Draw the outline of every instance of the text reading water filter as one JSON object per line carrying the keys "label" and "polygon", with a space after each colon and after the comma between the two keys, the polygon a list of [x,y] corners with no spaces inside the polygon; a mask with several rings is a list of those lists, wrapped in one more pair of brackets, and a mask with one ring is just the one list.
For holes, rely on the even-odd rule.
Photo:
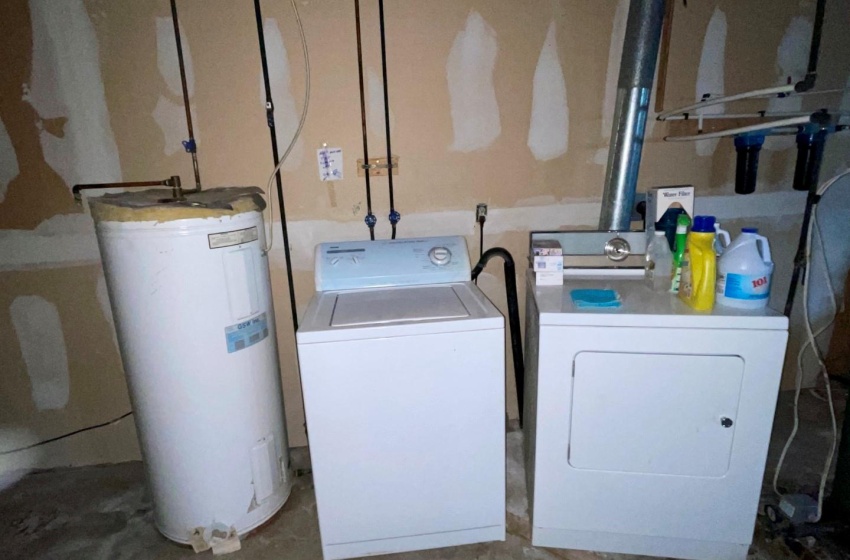
{"label": "text reading water filter", "polygon": [[308,307],[297,337],[323,554],[326,560],[459,545],[505,539],[505,469],[504,320],[496,308],[470,280],[470,265],[466,244],[462,236],[320,244],[316,250],[316,294]]}
{"label": "text reading water filter", "polygon": [[[288,456],[267,258],[263,253],[264,233],[261,212],[249,193],[239,189],[212,189],[188,198],[213,205],[204,209],[158,203],[151,191],[105,197],[93,204],[97,233],[117,332],[158,528],[169,540],[196,545],[214,527],[243,534],[262,524],[281,508],[289,494]],[[221,206],[222,199],[233,209]]]}

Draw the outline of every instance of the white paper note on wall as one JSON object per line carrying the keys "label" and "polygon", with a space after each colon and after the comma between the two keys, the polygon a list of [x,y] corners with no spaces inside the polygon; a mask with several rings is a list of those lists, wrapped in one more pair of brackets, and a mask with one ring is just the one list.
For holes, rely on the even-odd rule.
{"label": "white paper note on wall", "polygon": [[341,148],[330,148],[325,146],[317,150],[319,173],[320,181],[337,181],[343,179],[343,156]]}

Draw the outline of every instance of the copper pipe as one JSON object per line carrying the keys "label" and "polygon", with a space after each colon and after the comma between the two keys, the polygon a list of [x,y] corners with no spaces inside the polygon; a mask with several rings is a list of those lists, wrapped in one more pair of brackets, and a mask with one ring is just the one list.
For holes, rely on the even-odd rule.
{"label": "copper pipe", "polygon": [[116,182],[112,183],[82,184],[73,185],[72,192],[75,200],[78,204],[82,202],[82,195],[81,191],[86,190],[116,188],[140,188],[162,186],[171,187],[174,200],[185,200],[184,193],[181,187],[181,181],[179,176],[173,176],[168,179],[159,181]]}

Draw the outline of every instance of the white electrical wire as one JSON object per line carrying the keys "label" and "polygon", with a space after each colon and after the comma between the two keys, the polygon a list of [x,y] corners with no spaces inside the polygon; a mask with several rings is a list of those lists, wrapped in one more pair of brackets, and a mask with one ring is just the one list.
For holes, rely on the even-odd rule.
{"label": "white electrical wire", "polygon": [[670,116],[693,112],[693,111],[720,104],[754,98],[769,97],[792,94],[794,91],[795,86],[792,84],[755,90],[731,95],[705,99],[691,105],[680,108],[669,110],[658,114],[656,118],[661,121],[667,120]]}
{"label": "white electrical wire", "polygon": [[[795,92],[795,85],[786,85],[750,91],[726,96],[713,94],[693,104],[680,108],[669,110],[658,114],[656,119],[660,121],[686,119],[694,119],[699,116],[706,118],[733,118],[733,116],[725,116],[721,114],[702,115],[694,112],[711,106],[750,99],[758,99],[780,97],[792,97],[822,95],[846,92],[847,88],[839,88],[824,90],[800,92]],[[756,113],[756,117],[761,115]]]}
{"label": "white electrical wire", "polygon": [[272,185],[276,175],[293,149],[302,131],[307,116],[310,96],[311,84],[310,66],[308,48],[304,29],[300,15],[295,0],[291,0],[291,4],[297,24],[299,32],[304,60],[305,80],[305,85],[304,102],[300,119],[298,125],[288,146],[277,164],[270,175],[267,184],[266,194],[268,199],[269,217],[267,224],[268,231],[265,252],[269,253],[272,248],[274,239],[273,224],[273,214],[274,196],[272,196]]}
{"label": "white electrical wire", "polygon": [[[724,96],[706,96],[701,100],[693,104],[659,113],[655,118],[660,121],[677,120],[697,120],[700,131],[697,135],[677,136],[665,136],[663,140],[673,142],[707,140],[767,130],[772,130],[777,134],[782,127],[794,127],[811,122],[811,115],[802,112],[792,113],[774,113],[764,112],[753,114],[705,114],[700,111],[712,106],[750,99],[829,94],[845,91],[841,89],[801,92],[796,92],[794,84],[789,84]],[[702,120],[707,119],[731,119],[733,118],[775,118],[779,120],[761,122],[757,124],[702,134]],[[847,116],[846,112],[838,112],[839,120]]]}
{"label": "white electrical wire", "polygon": [[[672,142],[683,141],[691,141],[712,139],[765,130],[807,124],[811,122],[811,114],[808,115],[770,121],[742,127],[707,133],[700,133],[695,135],[681,136],[665,136],[663,140]],[[693,118],[697,120],[699,116]]]}
{"label": "white electrical wire", "polygon": [[[666,118],[665,121],[687,121],[741,119],[781,119],[804,116],[811,116],[814,111],[760,111],[751,113],[726,113],[696,114],[687,114],[673,115]],[[838,111],[829,111],[829,115],[843,119],[850,117],[850,111]]]}
{"label": "white electrical wire", "polygon": [[[664,119],[666,121],[688,121],[711,120],[740,119],[750,119],[787,118],[805,116],[810,116],[813,111],[784,111],[780,112],[766,111],[761,112],[743,113],[721,113],[699,114],[686,114],[672,115]],[[829,112],[832,115],[850,116],[850,112],[844,111]]]}
{"label": "white electrical wire", "polygon": [[[801,347],[797,356],[797,372],[795,381],[794,420],[793,428],[782,450],[773,479],[773,490],[779,496],[783,495],[778,489],[778,479],[788,451],[797,434],[799,426],[799,398],[802,390],[803,370],[803,358],[806,350],[810,345],[818,363],[820,372],[824,379],[826,390],[826,399],[828,403],[831,417],[833,439],[822,473],[819,486],[817,518],[813,522],[821,521],[825,487],[837,445],[838,435],[837,424],[829,376],[820,348],[817,342],[817,337],[829,328],[833,323],[838,307],[826,257],[825,247],[817,216],[817,202],[813,205],[811,218],[813,225],[808,231],[805,250],[805,258],[806,266],[803,281],[804,285],[803,299],[804,322],[808,339]],[[814,331],[810,321],[808,305],[811,267],[811,253],[813,233],[816,233],[822,254],[821,265],[828,289],[832,311],[832,316],[828,322]],[[840,179],[850,174],[850,170],[846,170],[823,183],[817,190],[817,196],[822,197],[832,185]]]}

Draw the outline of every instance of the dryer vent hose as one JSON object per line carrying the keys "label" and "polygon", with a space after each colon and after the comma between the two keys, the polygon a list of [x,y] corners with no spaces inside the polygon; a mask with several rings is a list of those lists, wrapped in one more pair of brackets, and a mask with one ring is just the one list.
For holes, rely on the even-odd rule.
{"label": "dryer vent hose", "polygon": [[492,257],[501,257],[504,262],[504,272],[512,352],[520,428],[523,424],[524,365],[521,339],[518,301],[516,283],[516,273],[514,260],[509,252],[505,248],[495,247],[484,252],[479,261],[472,270],[472,280],[476,280]]}

